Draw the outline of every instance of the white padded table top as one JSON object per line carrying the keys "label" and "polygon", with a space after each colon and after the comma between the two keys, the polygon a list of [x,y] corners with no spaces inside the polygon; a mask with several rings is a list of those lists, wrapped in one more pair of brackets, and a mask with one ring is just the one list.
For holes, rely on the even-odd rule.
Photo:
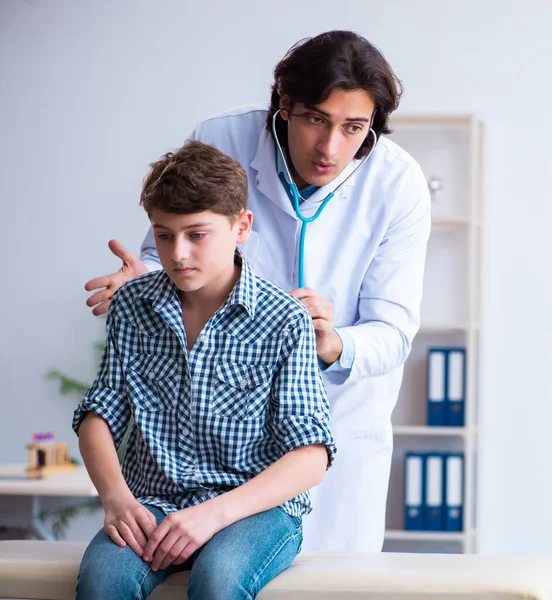
{"label": "white padded table top", "polygon": [[[552,557],[528,557],[381,553],[340,555],[312,554],[299,556],[291,567],[269,584],[258,596],[259,600],[414,600],[451,598],[455,600],[552,600]],[[81,543],[25,541],[0,541],[0,598],[27,598],[45,600],[72,600],[79,562],[86,545]],[[182,600],[186,586],[187,574],[181,573],[168,578],[151,596],[152,600]]]}

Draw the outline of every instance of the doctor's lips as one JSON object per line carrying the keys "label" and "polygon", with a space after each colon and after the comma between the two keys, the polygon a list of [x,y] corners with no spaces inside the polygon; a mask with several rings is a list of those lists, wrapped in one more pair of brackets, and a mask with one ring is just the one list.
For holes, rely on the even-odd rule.
{"label": "doctor's lips", "polygon": [[326,174],[330,172],[334,167],[335,165],[332,163],[330,163],[322,161],[318,161],[314,162],[314,160],[312,163],[314,167],[318,174]]}

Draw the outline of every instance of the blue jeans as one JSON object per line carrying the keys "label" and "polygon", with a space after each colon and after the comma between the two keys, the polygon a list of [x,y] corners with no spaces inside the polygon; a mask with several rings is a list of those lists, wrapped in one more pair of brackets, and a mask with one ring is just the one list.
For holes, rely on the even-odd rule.
{"label": "blue jeans", "polygon": [[[87,548],[82,560],[77,582],[77,600],[127,600],[146,599],[164,578],[174,572],[191,569],[188,591],[188,600],[249,600],[256,597],[260,590],[279,573],[288,567],[299,552],[302,540],[302,529],[301,518],[288,515],[284,510],[278,507],[239,521],[220,531],[181,566],[171,566],[164,570],[152,571],[149,563],[144,561],[128,546],[122,548],[116,545],[102,529],[96,535]],[[156,507],[147,506],[159,524],[166,515]]]}

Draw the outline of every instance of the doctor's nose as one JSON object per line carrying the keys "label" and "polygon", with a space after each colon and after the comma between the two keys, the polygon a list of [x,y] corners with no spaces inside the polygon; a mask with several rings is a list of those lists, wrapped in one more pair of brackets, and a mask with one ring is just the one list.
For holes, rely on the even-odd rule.
{"label": "doctor's nose", "polygon": [[337,132],[329,131],[320,138],[317,144],[316,149],[324,158],[329,160],[337,154],[338,142],[338,137]]}

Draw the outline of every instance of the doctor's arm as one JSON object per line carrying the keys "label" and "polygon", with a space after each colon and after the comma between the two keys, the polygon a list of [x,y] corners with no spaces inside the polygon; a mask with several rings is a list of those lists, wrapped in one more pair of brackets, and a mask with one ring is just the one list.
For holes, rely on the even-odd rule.
{"label": "doctor's arm", "polygon": [[396,200],[395,214],[365,275],[359,295],[359,319],[354,325],[337,329],[351,337],[354,343],[355,353],[349,376],[354,379],[384,375],[403,365],[409,355],[413,339],[418,330],[420,322],[420,309],[427,244],[431,227],[430,196],[423,173],[418,167],[406,178]]}

